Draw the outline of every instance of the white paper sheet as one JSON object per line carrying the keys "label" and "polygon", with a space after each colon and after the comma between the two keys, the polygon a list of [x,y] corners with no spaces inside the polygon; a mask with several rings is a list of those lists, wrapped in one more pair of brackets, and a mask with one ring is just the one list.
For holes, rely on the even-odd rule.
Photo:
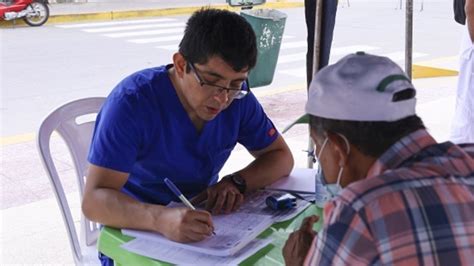
{"label": "white paper sheet", "polygon": [[228,256],[224,257],[208,255],[184,249],[161,244],[145,239],[138,238],[122,245],[121,247],[129,251],[158,260],[180,265],[237,265],[270,243],[271,243],[271,239],[255,239],[237,253],[232,256]]}
{"label": "white paper sheet", "polygon": [[288,177],[284,177],[278,180],[272,184],[266,187],[267,190],[272,190],[285,191],[299,193],[308,193],[315,194],[315,177],[317,169],[299,168],[294,168]]}
{"label": "white paper sheet", "polygon": [[255,238],[273,223],[273,219],[269,216],[250,213],[240,212],[226,215],[217,215],[213,216],[213,221],[215,230],[215,234],[202,241],[191,243],[181,243],[172,241],[157,233],[138,230],[122,229],[122,233],[125,235],[151,240],[166,246],[177,247],[216,256],[229,256],[236,253]]}

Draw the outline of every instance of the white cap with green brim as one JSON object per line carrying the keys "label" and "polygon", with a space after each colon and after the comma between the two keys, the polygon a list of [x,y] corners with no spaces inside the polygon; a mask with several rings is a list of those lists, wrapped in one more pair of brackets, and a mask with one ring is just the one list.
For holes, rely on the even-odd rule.
{"label": "white cap with green brim", "polygon": [[398,120],[415,114],[416,99],[414,87],[402,69],[389,58],[367,54],[363,52],[359,52],[345,56],[334,64],[323,68],[315,75],[310,85],[308,98],[305,109],[307,114],[285,129],[283,133],[296,123],[305,123],[309,121],[308,114],[329,119],[355,121],[382,121],[389,122]]}

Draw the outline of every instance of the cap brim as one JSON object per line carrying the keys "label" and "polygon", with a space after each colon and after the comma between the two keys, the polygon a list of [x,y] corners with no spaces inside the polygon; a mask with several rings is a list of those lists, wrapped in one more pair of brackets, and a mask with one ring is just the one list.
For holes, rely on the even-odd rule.
{"label": "cap brim", "polygon": [[305,114],[286,127],[282,132],[283,135],[285,133],[290,129],[295,125],[298,124],[309,124],[309,118],[310,118],[308,114]]}

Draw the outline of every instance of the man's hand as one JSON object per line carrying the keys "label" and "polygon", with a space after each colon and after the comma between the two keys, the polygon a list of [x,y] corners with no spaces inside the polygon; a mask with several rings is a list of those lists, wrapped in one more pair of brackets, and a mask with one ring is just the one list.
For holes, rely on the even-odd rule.
{"label": "man's hand", "polygon": [[195,242],[203,240],[211,235],[214,229],[210,213],[205,211],[194,210],[187,208],[165,208],[161,214],[156,227],[161,229],[159,231],[168,239],[179,242]]}
{"label": "man's hand", "polygon": [[319,217],[314,215],[305,218],[302,223],[300,229],[291,233],[283,248],[283,254],[285,261],[286,265],[293,265],[297,266],[302,265],[309,250],[313,241],[314,237],[316,236],[316,232],[312,229],[315,222],[319,221]]}
{"label": "man's hand", "polygon": [[206,209],[210,211],[214,214],[218,214],[222,212],[229,213],[237,210],[241,205],[243,203],[244,197],[230,179],[224,177],[221,181],[214,185],[209,187],[191,200],[192,204],[198,204],[206,200]]}

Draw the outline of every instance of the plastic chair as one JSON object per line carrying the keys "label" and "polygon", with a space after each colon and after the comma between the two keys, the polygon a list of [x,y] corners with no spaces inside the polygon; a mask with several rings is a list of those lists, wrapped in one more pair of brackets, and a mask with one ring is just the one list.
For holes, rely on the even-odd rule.
{"label": "plastic chair", "polygon": [[99,264],[97,249],[95,245],[100,231],[97,223],[92,222],[85,217],[81,211],[81,236],[78,235],[76,228],[64,189],[62,181],[58,173],[51,154],[50,145],[51,136],[54,131],[58,133],[64,140],[68,148],[75,167],[81,202],[83,193],[85,174],[87,167],[87,162],[86,158],[91,139],[95,121],[89,121],[82,123],[76,118],[92,114],[96,114],[100,109],[105,99],[104,97],[95,97],[76,100],[68,103],[56,109],[45,118],[40,127],[37,138],[37,146],[45,169],[49,177],[58,202],[69,237],[70,244],[76,265],[82,265]]}

